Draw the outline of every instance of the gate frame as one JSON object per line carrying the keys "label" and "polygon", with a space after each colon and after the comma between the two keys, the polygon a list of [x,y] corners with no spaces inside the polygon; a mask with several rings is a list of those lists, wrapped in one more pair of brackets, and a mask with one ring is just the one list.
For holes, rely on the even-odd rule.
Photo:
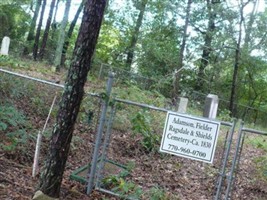
{"label": "gate frame", "polygon": [[[217,120],[224,126],[232,127],[230,130],[230,134],[227,134],[224,146],[225,148],[223,156],[221,171],[218,175],[217,186],[216,194],[214,199],[219,200],[220,198],[223,179],[227,178],[228,182],[226,191],[225,196],[225,200],[231,199],[231,194],[235,180],[235,176],[238,170],[241,154],[243,149],[244,139],[245,134],[252,133],[267,136],[267,132],[257,130],[244,127],[244,122],[242,122],[238,131],[238,137],[237,142],[235,147],[234,156],[231,167],[229,175],[226,175],[227,163],[230,153],[233,136],[237,120],[235,120],[231,123]],[[102,110],[100,123],[98,127],[99,128],[96,139],[98,146],[96,144],[94,149],[95,159],[95,163],[93,159],[91,163],[95,165],[93,169],[88,178],[87,193],[89,195],[92,191],[94,186],[94,180],[95,176],[100,177],[99,175],[103,169],[104,162],[106,162],[105,155],[110,143],[111,131],[112,124],[116,111],[115,106],[115,102],[125,103],[141,107],[159,111],[168,112],[169,110],[145,104],[138,103],[123,99],[113,98],[113,102],[111,110],[111,115],[108,122],[107,129],[107,133],[105,136],[103,154],[100,161],[100,170],[96,169],[97,167],[97,160],[99,157],[99,150],[101,143],[101,138],[106,118],[106,113],[110,103],[110,98],[112,86],[113,79],[114,77],[113,73],[109,73],[109,77],[107,85],[107,95],[105,100],[103,101],[104,111]],[[3,69],[0,68],[0,72],[1,72],[22,78],[27,79],[60,88],[64,88],[64,85],[55,83],[45,80],[32,77]],[[113,192],[100,188],[98,184],[95,185],[97,190],[117,196],[121,196]],[[96,93],[86,93],[88,95],[101,98],[101,95]]]}
{"label": "gate frame", "polygon": [[244,122],[242,121],[238,131],[238,137],[235,149],[234,157],[232,161],[232,164],[230,173],[228,177],[228,182],[225,196],[225,200],[231,199],[231,193],[236,179],[236,175],[238,171],[239,167],[240,160],[243,148],[245,137],[246,134],[257,134],[263,136],[267,136],[267,132],[257,130],[244,127]]}
{"label": "gate frame", "polygon": [[[92,158],[91,167],[88,173],[88,182],[86,190],[87,196],[92,192],[94,188],[102,192],[110,194],[115,196],[124,197],[121,195],[106,189],[102,188],[99,183],[106,159],[106,153],[108,149],[111,137],[111,131],[112,125],[116,110],[116,102],[136,106],[143,108],[147,108],[158,111],[166,112],[171,111],[164,108],[154,107],[156,106],[140,103],[139,103],[128,100],[116,98],[111,98],[112,82],[113,84],[114,74],[110,71],[106,89],[106,95],[102,102],[103,103],[101,115],[97,133],[95,141],[95,145]],[[219,200],[221,193],[222,183],[225,178],[227,178],[226,173],[227,164],[230,153],[233,136],[237,120],[233,120],[233,122],[226,122],[217,120],[221,125],[226,126],[231,128],[227,132],[224,142],[224,151],[222,155],[222,160],[221,167],[218,168],[219,172],[217,181],[216,188],[215,200]],[[108,109],[111,103],[111,113],[109,117],[108,122],[105,123]],[[106,123],[107,129],[106,131],[103,136],[104,129]],[[101,143],[101,138],[104,137],[104,142]],[[99,153],[102,145],[102,150],[101,154]],[[122,169],[125,166],[120,165]],[[134,199],[132,198],[126,198],[129,199]],[[99,162],[99,167],[97,166]]]}

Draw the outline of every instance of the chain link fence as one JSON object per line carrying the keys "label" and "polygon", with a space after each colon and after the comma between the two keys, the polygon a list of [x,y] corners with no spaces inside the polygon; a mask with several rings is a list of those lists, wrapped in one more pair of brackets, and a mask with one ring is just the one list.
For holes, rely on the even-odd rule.
{"label": "chain link fence", "polygon": [[221,129],[216,150],[214,164],[201,163],[201,162],[173,156],[167,154],[159,153],[160,141],[162,135],[166,113],[156,109],[152,109],[148,107],[135,105],[128,102],[119,101],[121,102],[116,104],[116,112],[111,132],[111,139],[108,151],[104,158],[109,162],[105,162],[103,170],[100,163],[96,186],[102,191],[132,199],[148,199],[154,195],[161,195],[168,199],[208,199],[215,195],[216,189],[217,179],[223,163],[225,150],[227,147],[226,141],[231,128],[228,127]]}
{"label": "chain link fence", "polygon": [[[104,121],[104,132],[100,139],[100,148],[97,157],[95,180],[94,185],[101,191],[131,199],[148,199],[152,197],[160,197],[168,199],[210,199],[216,196],[220,199],[224,199],[227,187],[233,187],[228,191],[233,199],[266,199],[266,193],[266,140],[266,134],[259,134],[250,130],[242,129],[242,136],[236,159],[235,171],[231,171],[232,162],[235,158],[235,151],[234,147],[240,138],[233,131],[234,123],[222,123],[213,164],[208,164],[159,152],[161,138],[167,110],[175,111],[175,107],[169,102],[163,101],[152,93],[146,100],[141,96],[136,101],[130,101],[132,97],[137,95],[136,90],[132,92],[129,87],[116,89],[116,77],[121,78],[115,75],[115,81],[112,96],[107,106],[107,117]],[[47,127],[45,131],[40,166],[41,167],[55,119],[63,86],[53,83],[15,74],[9,74],[2,71],[0,75],[0,96],[1,114],[13,112],[14,116],[18,115],[18,120],[23,115],[25,120],[18,124],[17,129],[11,128],[14,124],[8,121],[2,121],[0,133],[6,137],[1,143],[1,147],[11,152],[12,148],[20,150],[21,158],[28,159],[21,162],[32,163],[34,152],[34,146],[38,131],[42,130],[53,99],[57,95],[57,100]],[[77,181],[88,184],[88,177],[92,164],[91,159],[94,155],[93,149],[95,148],[99,125],[102,119],[101,114],[105,100],[105,92],[100,93],[104,86],[101,80],[98,84],[99,90],[99,96],[92,93],[85,95],[80,111],[71,146],[70,158],[75,158],[68,161],[66,168],[66,175]],[[197,116],[202,116],[203,103],[207,97],[203,94],[198,94],[198,99],[189,99],[187,113]],[[225,101],[219,101],[219,115],[221,120],[225,121],[229,119],[220,113],[223,108],[220,103]],[[235,175],[232,181],[235,186],[229,185],[229,172]],[[21,115],[15,113],[17,109],[23,111]],[[27,120],[30,124],[26,126]]]}
{"label": "chain link fence", "polygon": [[229,153],[231,137],[233,136],[234,124],[230,123],[222,123],[222,127],[219,136],[213,164],[208,164],[159,152],[161,136],[162,136],[167,109],[113,97],[106,104],[111,105],[110,112],[107,108],[107,118],[99,120],[107,122],[103,126],[105,131],[97,136],[98,138],[95,143],[94,159],[91,163],[95,166],[91,168],[87,193],[91,192],[94,184],[98,190],[117,196],[128,199],[148,199],[152,197],[171,199],[208,199],[220,192],[221,185],[225,175],[225,168],[228,163],[227,158]]}
{"label": "chain link fence", "polygon": [[[34,189],[38,181],[36,178],[30,178],[32,174],[31,171],[33,165],[38,131],[42,134],[41,146],[36,176],[38,177],[44,165],[54,124],[56,120],[56,116],[64,86],[51,81],[35,78],[6,70],[0,70],[0,153],[2,158],[10,161],[14,166],[7,163],[0,163],[1,169],[0,179],[3,180],[11,178],[4,186],[15,194],[20,195],[22,199],[26,194],[32,195],[34,191],[29,192],[30,188]],[[84,185],[76,184],[77,179],[72,176],[73,172],[82,166],[87,166],[90,162],[95,138],[95,134],[99,120],[99,114],[101,110],[101,98],[97,94],[91,93],[86,93],[82,102],[80,110],[75,127],[70,149],[69,158],[66,165],[66,170],[64,174],[64,180],[74,179],[75,183],[68,184],[75,184],[79,187],[81,191],[84,191]],[[56,99],[49,120],[47,117],[53,100],[56,96]],[[16,170],[16,165],[19,165],[21,169],[27,168],[27,172],[22,173]],[[8,199],[10,196],[0,193],[0,199]],[[26,183],[20,186],[20,190],[17,190],[17,184]],[[100,91],[102,83],[97,83]],[[11,174],[9,170],[13,170]],[[5,174],[5,178],[1,176]]]}
{"label": "chain link fence", "polygon": [[236,146],[236,156],[237,158],[236,163],[232,163],[235,168],[233,179],[233,191],[230,198],[235,199],[262,200],[267,199],[267,158],[266,154],[267,150],[267,145],[266,141],[267,137],[267,132],[251,129],[246,128],[241,125],[239,132],[238,140],[240,144]]}

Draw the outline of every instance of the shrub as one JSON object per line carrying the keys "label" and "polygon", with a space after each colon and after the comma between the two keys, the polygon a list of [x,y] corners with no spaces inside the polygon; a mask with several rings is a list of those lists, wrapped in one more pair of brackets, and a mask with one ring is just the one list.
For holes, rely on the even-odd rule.
{"label": "shrub", "polygon": [[5,106],[0,106],[0,134],[1,132],[5,138],[6,136],[5,140],[0,141],[0,147],[1,147],[5,150],[13,150],[21,143],[26,143],[28,138],[28,135],[25,130],[25,127],[29,125],[25,118],[26,117],[13,106],[7,105],[3,105]]}
{"label": "shrub", "polygon": [[153,131],[150,125],[151,123],[151,119],[149,115],[148,116],[148,111],[144,110],[143,111],[139,111],[132,119],[131,121],[132,123],[132,129],[134,132],[134,134],[140,134],[143,136],[142,145],[146,150],[150,152],[154,150],[157,144],[158,145],[160,140],[160,136],[155,133],[153,133]]}

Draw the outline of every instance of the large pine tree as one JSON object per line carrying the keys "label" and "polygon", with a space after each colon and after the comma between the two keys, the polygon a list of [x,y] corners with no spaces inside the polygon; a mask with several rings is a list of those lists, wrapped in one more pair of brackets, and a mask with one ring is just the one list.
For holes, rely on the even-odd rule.
{"label": "large pine tree", "polygon": [[65,89],[61,99],[60,106],[57,115],[56,123],[53,130],[48,156],[45,167],[40,179],[39,189],[45,194],[52,197],[59,197],[61,183],[65,166],[67,160],[75,122],[79,111],[80,106],[84,93],[84,85],[86,81],[88,73],[91,67],[91,63],[97,41],[106,4],[106,0],[86,0],[82,22],[79,32],[74,51],[71,65],[69,69],[65,85]]}

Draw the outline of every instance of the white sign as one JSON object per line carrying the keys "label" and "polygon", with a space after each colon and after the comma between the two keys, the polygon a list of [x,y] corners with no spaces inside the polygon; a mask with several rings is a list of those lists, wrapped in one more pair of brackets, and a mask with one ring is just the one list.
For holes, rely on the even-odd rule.
{"label": "white sign", "polygon": [[214,155],[217,142],[218,135],[220,128],[220,122],[208,120],[208,119],[194,117],[186,115],[176,113],[172,112],[168,112],[167,115],[162,139],[160,149],[161,152],[163,152],[197,160],[209,163],[212,163]]}

